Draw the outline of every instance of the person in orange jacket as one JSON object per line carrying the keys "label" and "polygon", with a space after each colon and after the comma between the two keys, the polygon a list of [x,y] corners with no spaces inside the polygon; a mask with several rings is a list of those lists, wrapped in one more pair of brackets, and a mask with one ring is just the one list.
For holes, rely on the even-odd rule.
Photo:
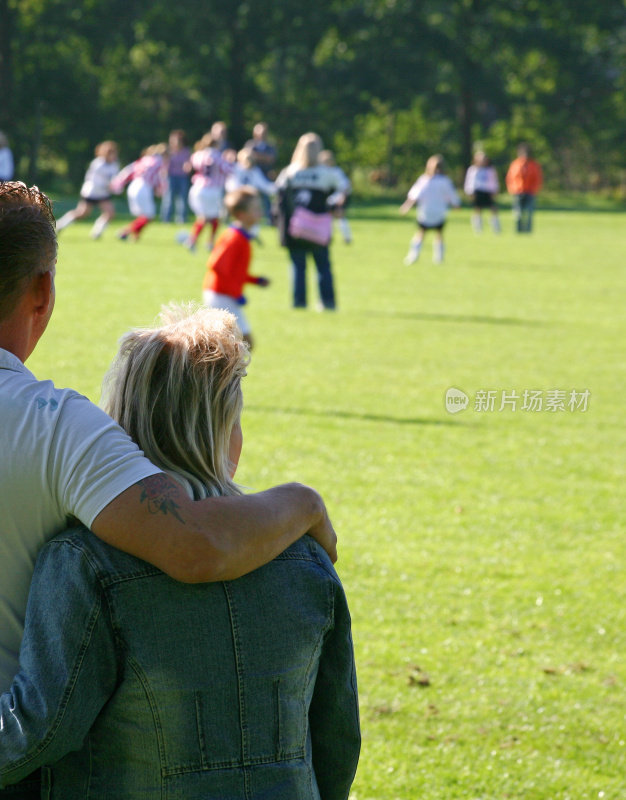
{"label": "person in orange jacket", "polygon": [[508,192],[513,196],[513,211],[516,227],[518,233],[530,233],[532,229],[532,220],[535,203],[535,197],[541,188],[543,181],[543,175],[541,167],[538,162],[532,159],[530,148],[527,144],[523,143],[518,146],[517,157],[510,165],[506,177],[506,184]]}

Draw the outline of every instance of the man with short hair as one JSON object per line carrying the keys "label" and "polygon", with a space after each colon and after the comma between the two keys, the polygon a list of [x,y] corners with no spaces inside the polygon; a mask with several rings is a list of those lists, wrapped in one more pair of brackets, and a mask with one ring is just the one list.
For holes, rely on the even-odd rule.
{"label": "man with short hair", "polygon": [[74,390],[56,388],[50,381],[38,381],[24,365],[45,330],[54,307],[57,245],[53,214],[48,198],[36,188],[16,182],[0,184],[0,669],[0,690],[8,688],[18,668],[18,657],[30,581],[39,548],[76,517],[107,543],[152,563],[175,579],[188,582],[234,579],[268,562],[303,534],[312,534],[336,561],[336,537],[321,497],[314,490],[299,484],[287,484],[248,496],[212,498],[194,503],[180,485],[149,462],[124,431],[101,410]]}

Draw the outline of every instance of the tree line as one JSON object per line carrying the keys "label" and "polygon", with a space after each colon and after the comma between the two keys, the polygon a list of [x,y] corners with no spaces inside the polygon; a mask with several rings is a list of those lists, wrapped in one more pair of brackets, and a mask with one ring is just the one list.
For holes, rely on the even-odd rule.
{"label": "tree line", "polygon": [[626,7],[623,0],[357,0],[322,0],[316,4],[292,0],[176,0],[82,0],[0,0],[0,129],[8,134],[22,178],[76,189],[96,143],[104,138],[119,141],[123,159],[130,161],[149,143],[165,140],[171,128],[184,128],[193,143],[218,119],[226,120],[234,146],[242,146],[256,120],[268,121],[284,164],[298,136],[306,130],[318,131],[346,171],[359,169],[370,179],[390,186],[414,179],[431,153],[443,152],[452,171],[464,171],[478,142],[502,168],[513,156],[517,142],[528,141],[543,164],[548,184],[556,189],[626,189],[624,134],[626,127]]}

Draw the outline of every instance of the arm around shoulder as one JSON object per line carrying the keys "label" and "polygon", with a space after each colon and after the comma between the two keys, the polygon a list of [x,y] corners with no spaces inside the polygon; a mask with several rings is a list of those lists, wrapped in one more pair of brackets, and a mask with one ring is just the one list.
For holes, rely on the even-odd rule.
{"label": "arm around shoulder", "polygon": [[192,501],[177,482],[162,473],[145,479],[127,489],[102,510],[92,523],[93,532],[106,542],[153,564],[175,579],[190,583],[235,579],[269,562],[305,533],[309,533],[324,547],[332,561],[336,561],[336,535],[321,497],[315,490],[297,483],[286,484],[255,494],[233,497],[221,497]]}

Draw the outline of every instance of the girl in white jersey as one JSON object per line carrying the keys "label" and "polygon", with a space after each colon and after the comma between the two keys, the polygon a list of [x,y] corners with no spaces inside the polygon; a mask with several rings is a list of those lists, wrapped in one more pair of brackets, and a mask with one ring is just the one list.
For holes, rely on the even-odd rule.
{"label": "girl in white jersey", "polygon": [[337,166],[333,151],[327,149],[321,151],[318,157],[318,163],[333,168],[337,174],[339,179],[345,187],[342,199],[334,202],[326,202],[340,230],[343,239],[346,244],[352,243],[352,235],[349,223],[346,217],[346,210],[350,201],[351,189],[351,182],[343,170]]}
{"label": "girl in white jersey", "polygon": [[495,198],[499,190],[499,183],[497,173],[486,154],[480,150],[475,153],[472,165],[467,169],[464,185],[464,192],[472,200],[473,210],[471,221],[473,229],[477,233],[482,232],[482,209],[491,209],[491,223],[494,233],[500,233],[500,226],[497,206]]}
{"label": "girl in white jersey", "polygon": [[113,141],[103,141],[95,147],[95,157],[91,162],[87,170],[80,193],[80,200],[76,207],[69,211],[58,220],[56,226],[57,233],[78,219],[83,219],[91,214],[92,209],[96,206],[100,209],[101,213],[94,223],[90,233],[91,239],[99,239],[105,229],[115,214],[114,206],[111,200],[111,192],[110,185],[111,181],[119,171],[118,152],[117,144]]}
{"label": "girl in white jersey", "polygon": [[460,199],[451,181],[444,173],[444,158],[440,155],[432,155],[427,162],[425,172],[413,185],[409,191],[406,200],[400,208],[400,213],[405,214],[415,205],[417,205],[417,220],[418,230],[411,241],[409,250],[405,259],[405,264],[409,265],[415,262],[419,257],[426,230],[434,230],[435,240],[433,247],[433,263],[442,263],[444,254],[443,229],[445,224],[448,207],[460,207]]}
{"label": "girl in white jersey", "polygon": [[269,197],[273,197],[277,192],[277,188],[274,183],[267,178],[259,167],[255,165],[253,151],[248,148],[243,148],[237,154],[236,162],[233,164],[232,171],[226,179],[225,186],[226,192],[234,191],[245,186],[251,186],[261,193]]}

